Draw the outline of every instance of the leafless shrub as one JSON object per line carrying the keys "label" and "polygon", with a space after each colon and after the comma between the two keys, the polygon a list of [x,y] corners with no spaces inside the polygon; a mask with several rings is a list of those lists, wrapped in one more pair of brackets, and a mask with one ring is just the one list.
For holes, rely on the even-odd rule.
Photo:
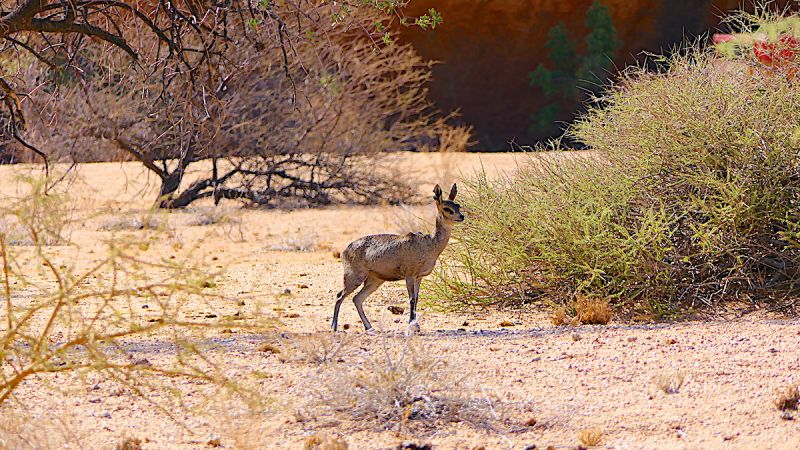
{"label": "leafless shrub", "polygon": [[800,405],[800,385],[795,385],[787,388],[779,393],[773,404],[781,411],[787,411],[791,410],[796,411]]}
{"label": "leafless shrub", "polygon": [[348,417],[361,426],[376,426],[386,429],[416,429],[433,428],[447,422],[463,422],[481,429],[495,430],[506,418],[503,403],[481,394],[442,357],[435,357],[421,351],[407,337],[400,348],[393,348],[384,340],[383,347],[376,354],[364,353],[356,364],[327,365],[320,373],[320,390],[314,394],[308,407],[317,414]]}
{"label": "leafless shrub", "polygon": [[22,177],[19,181],[30,188],[29,196],[32,201],[18,202],[15,208],[0,210],[0,234],[5,236],[6,245],[13,246],[45,246],[62,245],[69,242],[65,229],[70,220],[71,211],[65,206],[64,196],[54,193],[45,194],[46,185],[43,181],[30,178]]}
{"label": "leafless shrub", "polygon": [[657,375],[652,379],[658,389],[667,394],[677,394],[685,382],[685,377],[683,373],[676,371],[672,372],[662,373]]}
{"label": "leafless shrub", "polygon": [[[373,7],[355,7],[340,19],[330,23],[340,7],[329,2],[271,2],[267,20],[226,28],[226,36],[246,41],[253,26],[267,36],[281,36],[280,44],[236,46],[236,51],[195,55],[203,61],[188,72],[169,64],[147,73],[130,72],[128,58],[85,50],[73,63],[78,70],[65,80],[51,81],[51,89],[40,89],[31,99],[33,111],[42,111],[39,130],[42,142],[76,142],[66,158],[85,160],[84,149],[96,149],[101,155],[120,154],[141,162],[162,181],[157,204],[162,207],[182,208],[199,199],[230,200],[265,206],[297,206],[408,200],[411,194],[408,177],[396,178],[381,157],[385,152],[409,149],[423,150],[461,147],[468,139],[469,129],[453,130],[438,118],[423,86],[430,78],[430,63],[422,60],[408,44],[377,45],[384,33],[374,34],[375,24],[385,20],[385,13]],[[33,67],[26,78],[51,80],[49,67]],[[158,59],[158,45],[140,50],[142,59]],[[122,24],[124,32],[143,40],[153,38],[137,28],[128,29]],[[59,119],[60,127],[47,126],[54,116]],[[291,16],[292,20],[271,20]],[[185,177],[192,165],[192,177]]]}
{"label": "leafless shrub", "polygon": [[589,447],[593,447],[598,445],[602,442],[603,436],[603,431],[597,427],[592,429],[585,429],[580,432],[579,436],[579,440],[584,446]]}
{"label": "leafless shrub", "polygon": [[16,408],[12,411],[3,410],[0,414],[0,450],[37,450],[48,449],[81,448],[85,447],[84,442],[85,436],[77,434],[75,425],[71,420],[61,416],[47,415],[47,414],[36,417],[20,412],[22,408]]}
{"label": "leafless shrub", "polygon": [[[6,236],[0,232],[0,299],[3,303],[0,330],[0,359],[5,363],[0,369],[0,407],[12,400],[15,390],[25,381],[35,377],[47,377],[53,373],[90,373],[113,380],[137,395],[145,396],[154,391],[178,394],[178,390],[166,388],[172,379],[189,378],[215,385],[253,404],[259,400],[257,394],[244,388],[225,374],[224,366],[204,352],[202,346],[190,338],[215,327],[260,329],[262,325],[255,319],[244,321],[194,322],[184,314],[186,303],[206,299],[211,295],[204,288],[210,284],[216,274],[208,272],[201,261],[192,262],[191,248],[171,260],[150,257],[137,239],[111,239],[104,255],[87,266],[58,264],[60,255],[53,255],[36,236],[45,235],[48,218],[22,213],[41,200],[43,193],[34,189],[29,197],[19,200],[7,200],[0,207],[0,215],[15,215],[30,234],[35,246],[31,249],[9,248],[6,243]],[[130,343],[166,330],[174,331],[161,335],[170,337],[176,353],[170,357],[151,362],[132,352]],[[178,419],[165,403],[151,403],[169,417]],[[147,302],[151,307],[146,310],[133,306]],[[20,288],[36,295],[20,295]]]}

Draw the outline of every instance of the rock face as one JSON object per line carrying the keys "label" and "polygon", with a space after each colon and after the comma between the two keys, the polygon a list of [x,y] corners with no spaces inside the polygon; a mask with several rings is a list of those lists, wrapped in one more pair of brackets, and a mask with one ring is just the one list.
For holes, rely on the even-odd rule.
{"label": "rock face", "polygon": [[[548,58],[544,45],[549,29],[560,22],[564,23],[577,42],[582,42],[586,32],[583,22],[585,13],[593,0],[413,0],[408,11],[410,15],[422,14],[433,6],[444,15],[444,24],[433,31],[404,30],[404,39],[412,43],[423,57],[441,62],[435,68],[431,91],[432,99],[445,111],[460,109],[464,123],[474,124],[480,150],[508,150],[511,139],[521,144],[530,144],[534,136],[528,132],[532,114],[544,104],[541,93],[530,87],[528,73]],[[716,26],[724,13],[737,8],[741,0],[603,0],[609,7],[623,47],[618,53],[615,62],[618,67],[634,62],[643,50],[655,52],[672,47],[687,37],[697,36]]]}

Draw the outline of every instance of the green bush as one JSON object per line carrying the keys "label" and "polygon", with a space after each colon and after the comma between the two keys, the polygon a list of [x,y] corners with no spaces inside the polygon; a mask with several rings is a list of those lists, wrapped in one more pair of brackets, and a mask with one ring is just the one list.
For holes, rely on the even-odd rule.
{"label": "green bush", "polygon": [[458,241],[451,245],[437,274],[436,293],[453,301],[487,303],[500,302],[567,301],[577,293],[608,297],[616,307],[662,317],[704,304],[711,306],[732,299],[759,301],[793,292],[800,262],[800,87],[791,75],[796,68],[766,68],[747,53],[725,59],[696,47],[669,59],[660,73],[631,68],[570,131],[572,137],[593,150],[587,153],[553,153],[535,157],[511,180],[492,181],[481,175],[470,181],[464,205],[470,213]]}

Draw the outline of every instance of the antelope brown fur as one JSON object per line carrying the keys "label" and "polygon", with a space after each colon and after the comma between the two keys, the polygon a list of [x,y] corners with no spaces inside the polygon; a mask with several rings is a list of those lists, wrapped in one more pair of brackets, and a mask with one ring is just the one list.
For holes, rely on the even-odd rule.
{"label": "antelope brown fur", "polygon": [[460,205],[454,202],[457,192],[457,185],[453,184],[448,199],[443,200],[441,187],[437,184],[434,189],[434,198],[437,209],[436,228],[434,234],[410,233],[404,235],[384,234],[366,236],[353,241],[341,254],[344,271],[344,289],[337,294],[332,323],[333,331],[337,330],[340,307],[345,298],[363,284],[361,290],[354,296],[353,300],[360,318],[366,330],[370,330],[372,326],[364,313],[363,304],[364,300],[386,281],[405,280],[410,300],[410,325],[418,329],[416,318],[416,309],[422,278],[431,273],[439,256],[446,246],[450,238],[453,225],[464,220],[464,216],[460,210]]}

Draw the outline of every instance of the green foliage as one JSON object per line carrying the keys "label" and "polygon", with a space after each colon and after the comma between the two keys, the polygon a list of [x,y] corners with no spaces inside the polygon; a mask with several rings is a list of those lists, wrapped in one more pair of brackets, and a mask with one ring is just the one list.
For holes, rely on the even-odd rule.
{"label": "green foliage", "polygon": [[604,107],[592,107],[572,130],[572,138],[594,150],[590,153],[554,153],[532,159],[513,180],[493,181],[481,176],[472,180],[462,201],[470,214],[458,242],[451,245],[437,274],[436,293],[452,301],[472,303],[566,301],[578,293],[610,298],[616,307],[661,318],[706,304],[711,307],[729,299],[767,300],[793,293],[800,275],[800,138],[800,86],[785,77],[769,71],[753,71],[751,57],[722,60],[708,52],[694,49],[672,58],[668,69],[662,74],[630,69],[620,84],[611,88],[603,97]]}
{"label": "green foliage", "polygon": [[566,27],[563,23],[559,23],[548,32],[548,38],[545,45],[548,51],[550,62],[550,68],[542,64],[529,74],[531,86],[541,89],[545,96],[551,101],[534,115],[531,130],[540,134],[549,135],[555,132],[557,119],[567,119],[569,113],[581,99],[581,88],[592,92],[606,79],[605,75],[611,66],[613,56],[621,44],[618,38],[608,7],[596,0],[586,12],[585,24],[589,32],[585,39],[585,52],[579,55]]}
{"label": "green foliage", "polygon": [[616,29],[607,6],[595,1],[586,13],[585,22],[587,29],[591,30],[585,39],[586,53],[582,59],[578,74],[578,78],[588,87],[604,82],[606,73],[613,63],[611,58],[619,48],[621,43],[618,39]]}

